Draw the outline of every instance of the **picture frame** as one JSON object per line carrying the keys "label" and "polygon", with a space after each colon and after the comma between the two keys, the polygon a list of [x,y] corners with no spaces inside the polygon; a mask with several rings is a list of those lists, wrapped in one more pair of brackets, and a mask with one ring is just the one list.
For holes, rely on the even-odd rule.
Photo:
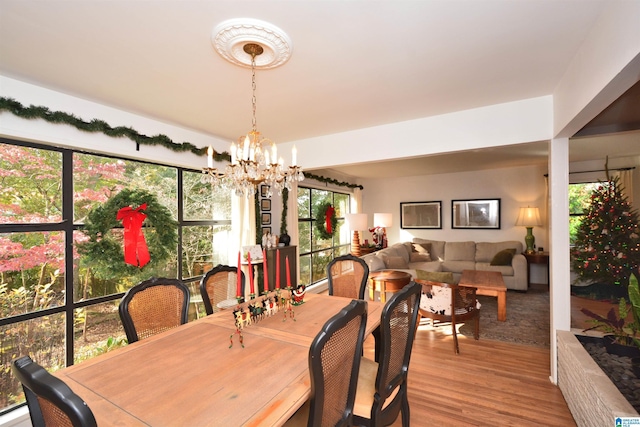
{"label": "picture frame", "polygon": [[427,201],[423,202],[401,202],[400,205],[401,229],[442,229],[442,214],[441,201]]}
{"label": "picture frame", "polygon": [[261,184],[260,187],[260,196],[264,198],[268,196],[268,185],[266,184]]}
{"label": "picture frame", "polygon": [[501,198],[494,199],[480,199],[452,200],[451,205],[451,219],[452,229],[501,229]]}
{"label": "picture frame", "polygon": [[269,199],[262,199],[260,205],[261,211],[263,211],[267,212],[271,211],[271,200]]}
{"label": "picture frame", "polygon": [[262,229],[262,233],[263,235],[268,233],[271,234],[271,227],[269,226],[262,226],[261,229]]}
{"label": "picture frame", "polygon": [[261,224],[264,225],[270,225],[271,223],[271,214],[269,213],[262,213],[261,216]]}

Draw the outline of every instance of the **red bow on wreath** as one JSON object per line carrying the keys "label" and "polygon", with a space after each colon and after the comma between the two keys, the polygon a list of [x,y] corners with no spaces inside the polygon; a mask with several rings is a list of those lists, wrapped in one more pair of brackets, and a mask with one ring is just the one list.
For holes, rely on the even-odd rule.
{"label": "red bow on wreath", "polygon": [[331,234],[333,233],[332,228],[331,220],[335,210],[332,206],[328,206],[326,210],[325,216],[326,228],[328,233]]}
{"label": "red bow on wreath", "polygon": [[147,204],[145,203],[135,209],[129,206],[121,208],[117,213],[117,219],[122,221],[124,228],[124,261],[128,264],[141,267],[145,266],[150,260],[150,256],[146,242],[142,230],[142,225],[147,215],[140,211],[147,209]]}

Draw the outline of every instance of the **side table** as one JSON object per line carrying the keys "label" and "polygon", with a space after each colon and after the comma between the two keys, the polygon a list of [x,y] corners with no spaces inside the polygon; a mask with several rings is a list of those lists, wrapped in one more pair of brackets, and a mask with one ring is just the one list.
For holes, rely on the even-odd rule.
{"label": "side table", "polygon": [[549,252],[537,252],[529,254],[523,252],[523,256],[524,255],[527,261],[527,284],[529,287],[530,281],[530,272],[531,264],[541,264],[546,265],[547,273],[547,285],[551,284],[550,283],[549,260]]}
{"label": "side table", "polygon": [[379,270],[381,271],[376,271],[369,274],[369,279],[370,283],[369,286],[370,300],[375,301],[375,291],[378,291],[380,295],[380,301],[384,304],[386,301],[386,292],[396,292],[400,290],[405,286],[411,282],[411,274],[405,272],[393,270]]}

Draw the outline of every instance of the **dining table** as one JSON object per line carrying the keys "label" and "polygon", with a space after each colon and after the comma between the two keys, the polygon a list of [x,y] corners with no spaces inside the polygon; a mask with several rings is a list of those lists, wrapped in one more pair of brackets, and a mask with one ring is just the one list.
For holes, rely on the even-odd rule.
{"label": "dining table", "polygon": [[[224,310],[66,368],[54,373],[88,404],[100,426],[279,426],[286,422],[309,398],[311,393],[308,356],[311,343],[328,319],[350,303],[351,299],[320,294],[306,294],[303,304],[293,307],[292,311],[281,310],[242,328],[242,342],[236,328],[233,310]],[[380,323],[383,303],[368,301],[366,335],[370,334]]]}

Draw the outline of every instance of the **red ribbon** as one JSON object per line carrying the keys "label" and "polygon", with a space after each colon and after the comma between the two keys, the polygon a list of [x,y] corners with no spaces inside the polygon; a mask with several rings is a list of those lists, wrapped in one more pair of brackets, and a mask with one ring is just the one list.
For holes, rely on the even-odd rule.
{"label": "red ribbon", "polygon": [[145,266],[150,260],[150,256],[146,242],[142,230],[142,225],[147,215],[140,211],[147,209],[147,204],[145,203],[135,209],[129,206],[120,209],[117,213],[117,219],[122,221],[124,228],[124,261],[128,264],[141,267]]}
{"label": "red ribbon", "polygon": [[325,215],[326,225],[327,232],[331,234],[332,232],[332,228],[331,219],[335,211],[335,209],[331,206],[329,206],[326,211]]}

